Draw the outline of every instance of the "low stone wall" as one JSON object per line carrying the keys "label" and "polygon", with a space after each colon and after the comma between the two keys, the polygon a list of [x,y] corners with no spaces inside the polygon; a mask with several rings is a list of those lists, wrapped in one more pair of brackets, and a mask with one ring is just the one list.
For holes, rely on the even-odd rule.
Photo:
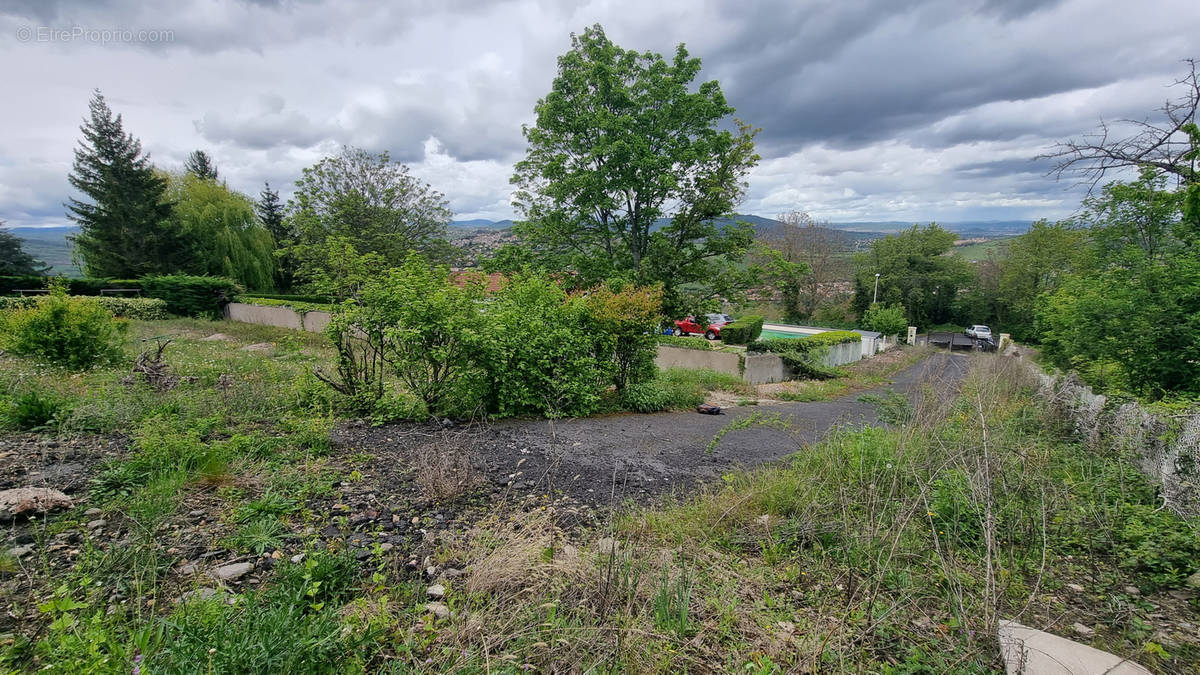
{"label": "low stone wall", "polygon": [[743,380],[751,384],[761,384],[784,381],[791,378],[791,372],[784,364],[782,359],[778,355],[766,353],[768,354],[747,354],[744,359],[744,369],[742,374]]}
{"label": "low stone wall", "polygon": [[828,367],[833,367],[843,365],[861,360],[864,354],[864,346],[862,341],[846,343],[831,346],[828,352],[823,360],[823,364]]}
{"label": "low stone wall", "polygon": [[1095,392],[1074,375],[1047,375],[1031,364],[1040,379],[1039,394],[1054,408],[1073,422],[1076,430],[1087,445],[1098,451],[1123,451],[1131,454],[1141,472],[1160,485],[1162,498],[1168,507],[1186,516],[1200,515],[1200,410],[1183,414],[1159,415],[1136,402],[1115,402]]}
{"label": "low stone wall", "polygon": [[299,312],[288,307],[255,305],[243,303],[231,303],[225,306],[225,318],[234,321],[314,332],[321,332],[329,322],[331,317],[329,312],[319,311]]}

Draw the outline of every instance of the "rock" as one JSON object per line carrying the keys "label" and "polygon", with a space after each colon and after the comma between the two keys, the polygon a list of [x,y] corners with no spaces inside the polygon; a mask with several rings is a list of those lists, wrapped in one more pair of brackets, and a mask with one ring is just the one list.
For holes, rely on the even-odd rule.
{"label": "rock", "polygon": [[305,554],[301,553],[295,555],[290,558],[290,562],[293,564],[300,564],[304,560]]}
{"label": "rock", "polygon": [[1095,630],[1090,627],[1078,622],[1077,622],[1072,625],[1072,630],[1078,635],[1085,638],[1092,638],[1095,634]]}
{"label": "rock", "polygon": [[620,551],[620,541],[607,537],[599,539],[596,543],[597,552],[601,555],[613,555]]}
{"label": "rock", "polygon": [[448,607],[444,604],[440,602],[431,602],[424,605],[425,610],[434,615],[437,619],[442,620],[450,618],[451,613]]}
{"label": "rock", "polygon": [[103,511],[101,509],[92,507],[86,510],[83,515],[86,517],[93,517],[102,515]]}
{"label": "rock", "polygon": [[186,576],[190,576],[196,574],[198,570],[197,566],[193,564],[185,564],[180,566],[176,570],[178,574]]}
{"label": "rock", "polygon": [[219,592],[213,588],[205,587],[183,593],[176,599],[175,603],[183,603],[195,599],[209,599],[217,596]]}
{"label": "rock", "polygon": [[1200,570],[1188,576],[1185,583],[1188,587],[1196,589],[1200,589]]}
{"label": "rock", "polygon": [[1126,595],[1133,596],[1140,596],[1140,589],[1135,586],[1129,585],[1123,586],[1123,591]]}
{"label": "rock", "polygon": [[426,593],[429,597],[437,599],[443,598],[445,594],[445,587],[440,584],[433,584],[426,589]]}
{"label": "rock", "polygon": [[443,572],[443,576],[448,579],[452,579],[460,577],[465,573],[461,570],[453,568],[448,568]]}
{"label": "rock", "polygon": [[34,550],[34,546],[31,544],[11,548],[6,552],[11,557],[19,559],[29,554]]}
{"label": "rock", "polygon": [[1085,590],[1083,586],[1074,583],[1066,584],[1066,587],[1073,591],[1081,593]]}
{"label": "rock", "polygon": [[107,524],[106,520],[102,519],[97,519],[91,521],[87,523],[87,529],[92,530],[97,530],[103,528]]}
{"label": "rock", "polygon": [[379,545],[380,551],[385,552],[385,553],[391,551],[395,546],[391,543],[386,542]]}
{"label": "rock", "polygon": [[0,491],[0,521],[11,520],[19,516],[31,516],[49,513],[56,510],[73,508],[73,501],[60,491],[49,488],[24,487]]}
{"label": "rock", "polygon": [[361,548],[356,550],[354,554],[355,559],[359,561],[365,560],[371,557],[371,551],[365,548]]}
{"label": "rock", "polygon": [[242,562],[218,567],[210,573],[214,578],[220,581],[234,581],[246,575],[254,569],[254,564],[249,562]]}
{"label": "rock", "polygon": [[203,341],[234,341],[233,338],[225,334],[219,333],[216,333],[200,339]]}
{"label": "rock", "polygon": [[203,510],[193,510],[189,512],[189,516],[195,518],[203,518],[207,513]]}
{"label": "rock", "polygon": [[1002,657],[1009,675],[1042,673],[1050,674],[1077,675],[1104,673],[1115,675],[1149,675],[1150,671],[1132,661],[1073,641],[1068,639],[1028,627],[1014,621],[1001,620],[998,630]]}
{"label": "rock", "polygon": [[432,579],[436,576],[437,572],[437,568],[433,565],[426,567],[425,573],[428,579]]}
{"label": "rock", "polygon": [[265,342],[267,343],[255,343],[241,348],[241,351],[264,353],[273,350],[274,346],[273,343]]}

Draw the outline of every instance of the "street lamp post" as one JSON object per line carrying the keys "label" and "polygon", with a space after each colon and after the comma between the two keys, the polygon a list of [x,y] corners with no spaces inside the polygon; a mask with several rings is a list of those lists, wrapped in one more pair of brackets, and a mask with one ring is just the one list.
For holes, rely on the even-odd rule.
{"label": "street lamp post", "polygon": [[873,305],[877,302],[878,291],[878,287],[879,279],[881,275],[880,273],[875,273],[875,279],[873,299]]}

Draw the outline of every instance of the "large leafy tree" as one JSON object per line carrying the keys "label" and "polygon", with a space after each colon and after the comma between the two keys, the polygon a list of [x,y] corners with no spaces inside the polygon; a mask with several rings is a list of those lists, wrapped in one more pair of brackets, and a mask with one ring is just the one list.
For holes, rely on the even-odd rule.
{"label": "large leafy tree", "polygon": [[572,49],[559,58],[557,75],[548,94],[535,105],[536,123],[523,129],[528,145],[526,157],[516,165],[514,204],[524,217],[516,230],[548,267],[569,270],[575,283],[587,287],[605,278],[622,277],[642,283],[663,283],[668,312],[681,303],[685,289],[702,298],[731,293],[750,282],[736,265],[751,245],[754,236],[748,225],[714,221],[730,214],[745,194],[747,173],[757,162],[753,141],[756,130],[731,118],[733,111],[715,80],[692,86],[702,66],[681,44],[670,61],[655,53],[626,50],[612,43],[598,24],[572,37]]}
{"label": "large leafy tree", "polygon": [[23,241],[13,233],[4,229],[4,222],[0,220],[0,276],[42,276],[50,269],[41,261],[36,259],[23,248]]}
{"label": "large leafy tree", "polygon": [[128,278],[175,271],[185,254],[177,230],[170,221],[171,204],[164,198],[166,187],[164,178],[156,174],[139,141],[124,130],[121,116],[114,114],[98,90],[89,103],[90,116],[81,128],[83,138],[76,150],[70,184],[85,196],[84,200],[72,198],[66,203],[69,218],[79,224],[80,230],[74,239],[75,249],[84,270],[91,276]]}
{"label": "large leafy tree", "polygon": [[304,170],[288,208],[284,227],[295,240],[284,253],[298,261],[298,276],[310,278],[322,271],[327,260],[326,243],[334,240],[350,242],[359,254],[375,253],[389,265],[399,265],[414,251],[434,260],[446,259],[452,249],[444,237],[451,214],[444,196],[410,174],[407,166],[391,161],[387,153],[373,154],[360,149],[347,147],[337,155],[325,158]]}
{"label": "large leafy tree", "polygon": [[202,178],[190,172],[166,174],[168,188],[166,196],[174,206],[171,218],[189,253],[176,271],[200,275],[226,276],[239,282],[251,290],[273,289],[275,266],[272,235],[259,222],[251,199],[212,180]]}
{"label": "large leafy tree", "polygon": [[958,236],[934,223],[924,226],[916,226],[875,241],[869,250],[856,256],[855,294],[851,305],[862,317],[875,299],[875,274],[879,274],[878,301],[887,304],[901,304],[906,308],[909,324],[924,327],[949,321],[958,291],[968,285],[974,276],[970,263],[956,256],[947,255]]}

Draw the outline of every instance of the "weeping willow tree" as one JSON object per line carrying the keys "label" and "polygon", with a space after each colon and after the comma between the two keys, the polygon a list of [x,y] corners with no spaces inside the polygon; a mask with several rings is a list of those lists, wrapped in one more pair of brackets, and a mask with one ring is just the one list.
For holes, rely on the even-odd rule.
{"label": "weeping willow tree", "polygon": [[191,274],[224,276],[234,279],[250,290],[269,290],[273,288],[275,272],[274,243],[271,233],[258,221],[252,200],[218,182],[189,173],[171,173],[163,175],[167,182],[166,199],[173,204],[172,215],[189,250],[180,271]]}

